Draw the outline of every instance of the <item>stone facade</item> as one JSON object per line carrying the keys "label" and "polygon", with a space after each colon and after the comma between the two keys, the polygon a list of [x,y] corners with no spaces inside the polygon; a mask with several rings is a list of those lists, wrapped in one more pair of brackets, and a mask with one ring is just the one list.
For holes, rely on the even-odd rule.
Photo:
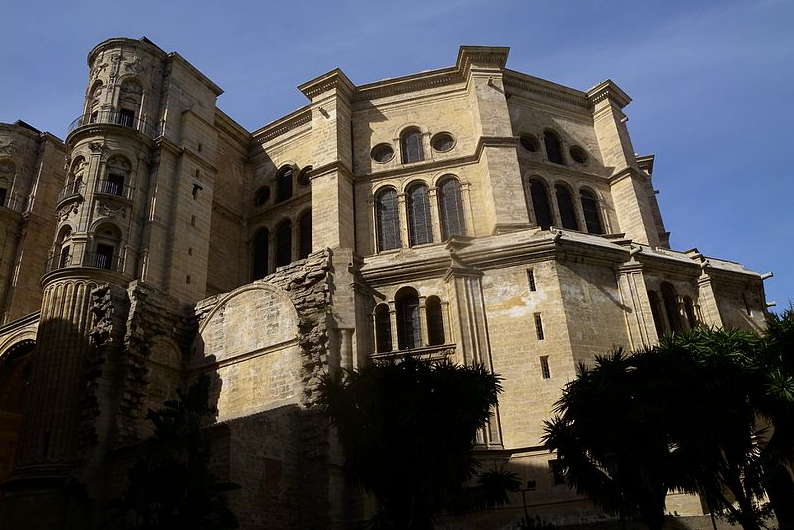
{"label": "stone facade", "polygon": [[[211,430],[217,474],[244,486],[229,501],[245,529],[330,528],[366,517],[372,503],[345,489],[337,440],[315,408],[316,386],[322,372],[358,367],[372,359],[415,355],[484,364],[503,377],[504,392],[490,424],[477,436],[481,460],[505,464],[538,487],[526,498],[532,511],[564,525],[599,520],[601,514],[557,482],[541,444],[542,426],[578,364],[618,346],[636,348],[655,343],[660,335],[698,324],[760,329],[767,313],[761,276],[732,262],[671,249],[652,185],[653,155],[634,155],[623,109],[631,99],[610,80],[583,92],[507,69],[507,48],[462,47],[453,67],[357,86],[337,69],[298,86],[310,101],[305,107],[249,133],[215,106],[222,90],[177,53],[166,53],[149,41],[113,38],[90,51],[85,105],[63,143],[22,123],[0,126],[0,307],[0,481],[4,481],[0,517],[4,528],[88,528],[106,525],[105,505],[119,494],[137,443],[151,433],[144,415],[201,374],[209,374],[218,415]],[[510,506],[484,519],[447,521],[451,527],[503,528],[523,515],[520,496]],[[698,499],[672,495],[667,507],[684,515],[703,513]]]}

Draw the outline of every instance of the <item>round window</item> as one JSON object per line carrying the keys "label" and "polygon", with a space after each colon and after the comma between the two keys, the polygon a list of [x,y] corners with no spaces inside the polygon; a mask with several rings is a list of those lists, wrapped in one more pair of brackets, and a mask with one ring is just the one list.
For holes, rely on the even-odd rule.
{"label": "round window", "polygon": [[580,164],[584,164],[588,161],[588,156],[584,149],[578,146],[574,146],[570,148],[569,153],[572,159],[576,162]]}
{"label": "round window", "polygon": [[431,144],[434,150],[441,152],[445,152],[451,150],[455,144],[453,136],[449,133],[445,132],[441,132],[432,137]]}
{"label": "round window", "polygon": [[528,134],[520,135],[520,142],[523,148],[530,152],[536,152],[539,150],[540,146],[539,142],[536,137]]}
{"label": "round window", "polygon": [[371,154],[372,159],[379,163],[383,163],[387,162],[392,159],[394,155],[394,151],[391,145],[386,143],[382,143],[377,145],[372,149]]}
{"label": "round window", "polygon": [[264,186],[258,190],[255,195],[254,202],[256,206],[261,206],[265,204],[269,198],[270,194],[270,189],[268,186]]}

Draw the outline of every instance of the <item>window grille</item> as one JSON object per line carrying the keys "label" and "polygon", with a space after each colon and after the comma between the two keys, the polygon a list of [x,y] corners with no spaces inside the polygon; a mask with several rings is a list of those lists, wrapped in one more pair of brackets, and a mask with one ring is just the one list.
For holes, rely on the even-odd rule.
{"label": "window grille", "polygon": [[277,227],[275,236],[276,254],[276,267],[287,265],[292,261],[292,225],[290,221],[285,221]]}
{"label": "window grille", "polygon": [[547,189],[544,183],[537,179],[533,179],[529,181],[529,193],[532,203],[535,215],[535,222],[541,229],[546,230],[550,228],[552,224],[551,213],[548,197]]}
{"label": "window grille", "polygon": [[409,242],[410,246],[424,244],[432,242],[432,231],[428,187],[423,184],[417,184],[408,189],[407,194],[408,225],[409,229]]}
{"label": "window grille", "polygon": [[398,209],[397,192],[391,187],[380,192],[376,198],[376,213],[377,231],[379,251],[392,249],[400,247],[400,225]]}
{"label": "window grille", "polygon": [[442,181],[438,188],[438,199],[442,239],[447,240],[450,236],[457,235],[465,235],[464,219],[463,214],[460,183],[456,178],[447,178]]}
{"label": "window grille", "polygon": [[574,207],[574,203],[570,192],[568,188],[561,184],[557,184],[555,187],[557,202],[561,221],[563,228],[578,230],[580,229]]}
{"label": "window grille", "polygon": [[417,129],[411,129],[403,133],[401,141],[402,155],[402,159],[403,163],[408,163],[420,161],[424,159],[422,141],[422,133]]}
{"label": "window grille", "polygon": [[540,356],[540,361],[541,371],[543,379],[549,379],[551,378],[549,362],[549,356]]}
{"label": "window grille", "polygon": [[312,214],[310,210],[302,215],[299,221],[299,258],[305,258],[312,252]]}
{"label": "window grille", "polygon": [[542,318],[540,313],[534,313],[534,319],[536,330],[537,340],[544,340],[544,334],[542,322]]}
{"label": "window grille", "polygon": [[554,133],[548,130],[544,135],[544,141],[547,157],[549,161],[558,164],[564,164],[562,150],[561,142],[558,136]]}
{"label": "window grille", "polygon": [[536,292],[536,286],[534,273],[533,269],[528,269],[527,272],[527,277],[529,286],[529,290],[532,292]]}
{"label": "window grille", "polygon": [[581,198],[581,204],[587,232],[593,234],[603,234],[604,232],[601,222],[599,212],[598,202],[593,193],[588,190],[581,190],[580,194]]}
{"label": "window grille", "polygon": [[253,255],[253,280],[263,279],[267,274],[268,261],[269,255],[269,234],[268,230],[264,228],[255,233]]}

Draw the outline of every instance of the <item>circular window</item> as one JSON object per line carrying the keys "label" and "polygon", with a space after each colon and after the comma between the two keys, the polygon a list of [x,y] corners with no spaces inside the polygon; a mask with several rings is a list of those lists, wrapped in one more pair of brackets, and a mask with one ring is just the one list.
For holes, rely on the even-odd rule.
{"label": "circular window", "polygon": [[574,146],[570,148],[569,153],[572,159],[576,162],[580,164],[584,164],[588,161],[588,156],[584,149],[578,146]]}
{"label": "circular window", "polygon": [[309,175],[309,172],[314,168],[311,166],[307,166],[301,170],[298,176],[298,181],[301,186],[309,186],[311,182]]}
{"label": "circular window", "polygon": [[254,202],[256,206],[261,206],[265,204],[269,198],[270,194],[270,189],[268,186],[264,186],[258,190],[255,195]]}
{"label": "circular window", "polygon": [[441,152],[445,152],[451,150],[455,144],[453,136],[449,133],[445,132],[441,132],[432,137],[431,144],[434,150]]}
{"label": "circular window", "polygon": [[371,154],[372,159],[379,163],[383,163],[387,162],[392,159],[394,155],[394,151],[391,145],[386,143],[382,143],[377,145],[372,149]]}
{"label": "circular window", "polygon": [[531,135],[526,134],[520,136],[520,142],[523,148],[530,152],[537,152],[540,147],[539,141],[535,137]]}

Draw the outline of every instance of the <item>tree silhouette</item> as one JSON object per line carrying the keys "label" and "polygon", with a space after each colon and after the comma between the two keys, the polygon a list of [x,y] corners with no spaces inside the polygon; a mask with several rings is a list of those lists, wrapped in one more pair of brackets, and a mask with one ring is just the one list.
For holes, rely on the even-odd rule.
{"label": "tree silhouette", "polygon": [[159,530],[188,529],[221,530],[237,528],[238,524],[234,515],[227,507],[224,492],[240,488],[235,484],[218,482],[209,469],[209,451],[208,442],[202,426],[213,416],[214,410],[208,406],[209,379],[203,375],[185,393],[178,391],[179,399],[165,402],[163,408],[157,411],[149,410],[146,418],[154,424],[154,435],[143,443],[142,452],[128,473],[129,487],[116,505],[130,516],[133,530]]}
{"label": "tree silhouette", "polygon": [[476,466],[472,453],[476,432],[485,425],[501,391],[500,378],[481,366],[460,366],[448,361],[425,362],[409,357],[400,362],[372,362],[357,370],[347,372],[341,377],[326,376],[320,385],[321,403],[335,426],[345,455],[345,474],[350,483],[374,495],[382,509],[373,522],[375,527],[423,530],[432,528],[433,514],[447,505],[448,501],[461,491],[462,485],[472,477]]}

